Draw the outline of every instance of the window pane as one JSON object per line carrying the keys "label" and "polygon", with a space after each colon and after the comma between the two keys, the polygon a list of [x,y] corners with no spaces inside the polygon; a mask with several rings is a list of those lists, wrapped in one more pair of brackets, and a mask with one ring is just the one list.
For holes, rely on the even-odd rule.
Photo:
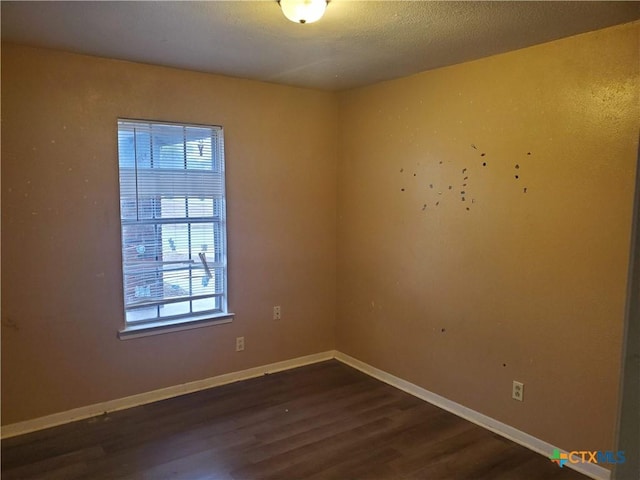
{"label": "window pane", "polygon": [[190,269],[172,267],[172,265],[165,265],[163,272],[163,298],[168,299],[186,297],[190,297]]}
{"label": "window pane", "polygon": [[132,306],[156,300],[161,300],[163,296],[162,280],[156,269],[146,270],[142,268],[137,269],[129,267],[127,270],[131,272],[124,275],[125,289],[125,303]]}
{"label": "window pane", "polygon": [[120,198],[120,203],[121,219],[130,219],[132,220],[137,218],[137,205],[136,198],[131,196],[124,196]]}
{"label": "window pane", "polygon": [[182,126],[166,125],[152,125],[153,139],[153,167],[167,169],[185,169],[184,148],[184,129]]}
{"label": "window pane", "polygon": [[216,283],[214,270],[210,268],[211,276],[210,278],[206,272],[205,274],[204,268],[200,268],[194,275],[193,284],[193,296],[206,295],[212,295],[220,292],[216,291]]}
{"label": "window pane", "polygon": [[161,226],[162,236],[162,245],[163,257],[165,261],[189,261],[191,258],[189,244],[189,224],[165,224]]}
{"label": "window pane", "polygon": [[161,206],[160,210],[161,218],[186,218],[186,198],[182,197],[172,198],[166,198],[162,197],[160,203],[161,201]]}
{"label": "window pane", "polygon": [[156,225],[123,225],[122,229],[123,247],[122,245],[124,278],[125,304],[133,304],[148,300],[162,298],[161,277],[158,270],[158,252],[156,237]]}
{"label": "window pane", "polygon": [[190,313],[190,304],[189,300],[184,302],[173,303],[165,304],[160,306],[160,317],[168,317],[176,315],[182,315]]}
{"label": "window pane", "polygon": [[212,298],[200,299],[192,301],[192,308],[194,312],[200,312],[210,310],[219,310],[219,297],[214,297]]}
{"label": "window pane", "polygon": [[137,206],[136,219],[145,219],[160,218],[161,216],[160,209],[160,205],[155,197],[138,197]]}
{"label": "window pane", "polygon": [[189,217],[214,217],[214,200],[211,198],[188,198],[187,201]]}
{"label": "window pane", "polygon": [[159,248],[158,235],[158,226],[151,224],[128,224],[122,226],[123,259],[125,264],[131,261],[155,260],[162,255]]}
{"label": "window pane", "polygon": [[158,317],[158,309],[155,305],[154,307],[150,307],[135,309],[133,309],[126,311],[126,321],[129,323],[133,323],[148,320],[154,319]]}
{"label": "window pane", "polygon": [[186,164],[188,169],[196,169],[212,170],[213,151],[211,134],[209,129],[203,128],[192,127],[187,129],[186,142]]}
{"label": "window pane", "polygon": [[149,168],[152,166],[151,139],[149,130],[144,128],[136,128],[134,137],[135,145],[135,161],[138,169]]}
{"label": "window pane", "polygon": [[206,254],[208,262],[214,263],[216,262],[215,253],[213,223],[197,223],[191,225],[192,258],[197,258],[198,253],[203,252]]}
{"label": "window pane", "polygon": [[129,130],[125,130],[119,131],[118,138],[119,163],[120,167],[135,167],[135,153],[134,144],[135,134],[133,129]]}

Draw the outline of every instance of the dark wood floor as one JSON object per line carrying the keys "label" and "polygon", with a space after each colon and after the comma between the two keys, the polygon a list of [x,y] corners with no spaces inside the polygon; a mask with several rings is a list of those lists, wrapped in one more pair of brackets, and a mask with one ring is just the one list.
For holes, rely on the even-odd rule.
{"label": "dark wood floor", "polygon": [[226,479],[526,479],[584,480],[588,478],[565,467],[561,469],[544,457],[335,361],[328,361],[85,420],[2,441],[2,479],[59,479],[63,480],[166,479],[193,480]]}

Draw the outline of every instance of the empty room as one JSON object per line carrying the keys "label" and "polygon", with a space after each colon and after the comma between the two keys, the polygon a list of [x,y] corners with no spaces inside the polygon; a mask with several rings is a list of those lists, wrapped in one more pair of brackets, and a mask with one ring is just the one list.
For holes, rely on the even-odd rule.
{"label": "empty room", "polygon": [[640,2],[522,2],[265,0],[261,1],[1,2],[1,474],[3,479],[130,480],[374,479],[640,480],[640,242],[639,238]]}

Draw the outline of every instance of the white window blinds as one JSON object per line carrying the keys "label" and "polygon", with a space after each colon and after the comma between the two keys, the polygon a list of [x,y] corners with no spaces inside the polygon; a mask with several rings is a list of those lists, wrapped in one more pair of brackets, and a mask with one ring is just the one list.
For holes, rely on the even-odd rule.
{"label": "white window blinds", "polygon": [[126,320],[128,325],[203,319],[212,314],[226,313],[226,248],[224,154],[222,128],[214,126],[184,125],[144,121],[120,120],[118,124],[118,138],[122,240],[123,278]]}

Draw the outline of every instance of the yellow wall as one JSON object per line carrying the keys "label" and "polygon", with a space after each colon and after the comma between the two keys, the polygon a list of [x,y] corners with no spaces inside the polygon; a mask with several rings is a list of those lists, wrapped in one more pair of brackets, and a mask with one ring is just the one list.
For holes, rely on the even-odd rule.
{"label": "yellow wall", "polygon": [[[566,449],[607,449],[613,446],[638,131],[638,26],[616,27],[490,58],[336,94],[3,44],[2,67],[2,422],[6,424],[249,367],[334,348]],[[224,125],[225,130],[229,215],[230,306],[238,315],[232,324],[125,341],[115,338],[122,325],[116,127],[118,117]],[[525,382],[525,403],[510,400],[511,380]],[[234,353],[234,338],[244,334],[248,350]],[[271,321],[271,306],[283,306],[283,320]]]}
{"label": "yellow wall", "polygon": [[[639,124],[638,24],[617,27],[340,94],[341,133],[338,197],[338,300],[337,349],[565,449],[612,449],[615,424]],[[510,399],[512,379],[525,383],[525,402]]]}
{"label": "yellow wall", "polygon": [[[334,345],[336,201],[336,103],[332,94],[165,68],[7,45],[2,46],[2,287],[2,423],[7,424],[138,393],[331,349]],[[223,125],[225,134],[227,170],[230,309],[238,315],[231,324],[125,341],[115,338],[123,323],[117,155],[117,117]],[[246,351],[235,353],[235,336],[246,336]],[[272,319],[272,305],[282,305],[282,320],[275,323]]]}

